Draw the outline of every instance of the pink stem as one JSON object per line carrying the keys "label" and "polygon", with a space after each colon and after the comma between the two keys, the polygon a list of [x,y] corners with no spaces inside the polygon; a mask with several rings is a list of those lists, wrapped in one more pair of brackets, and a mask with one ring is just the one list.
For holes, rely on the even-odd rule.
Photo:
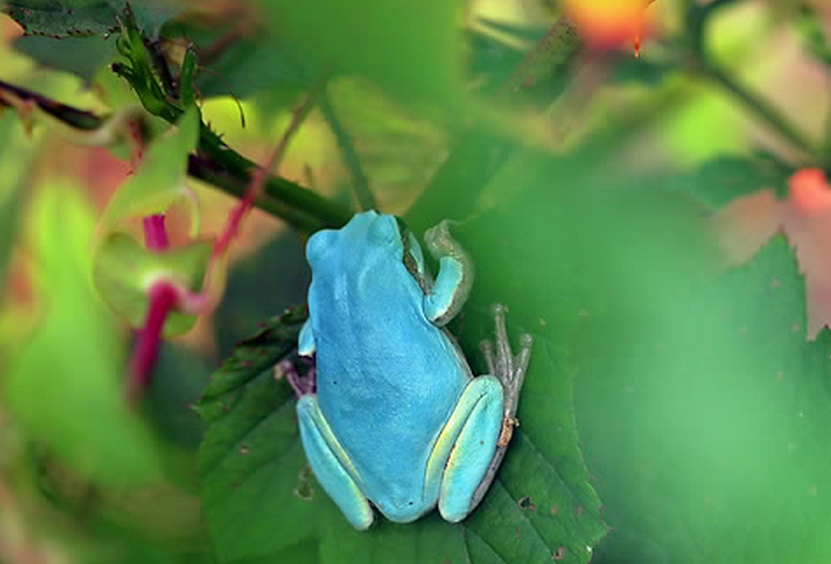
{"label": "pink stem", "polygon": [[151,384],[153,374],[158,358],[163,328],[166,320],[171,311],[175,308],[178,300],[177,289],[167,281],[159,281],[151,287],[149,293],[149,307],[143,328],[138,331],[138,340],[134,349],[130,364],[130,378],[128,396],[132,404],[136,402]]}
{"label": "pink stem", "polygon": [[258,185],[260,183],[255,181],[253,186],[247,190],[240,202],[233,208],[229,214],[228,222],[224,230],[217,238],[214,245],[213,254],[213,258],[218,258],[224,254],[232,240],[238,233],[241,225],[244,218],[253,206],[260,191]]}
{"label": "pink stem", "polygon": [[146,247],[150,250],[155,251],[165,250],[169,247],[169,243],[165,223],[165,217],[162,213],[143,217],[143,223]]}
{"label": "pink stem", "polygon": [[[178,301],[177,289],[167,281],[161,281],[154,284],[148,292],[149,303],[144,325],[138,332],[138,340],[132,353],[128,386],[128,399],[133,406],[140,399],[146,389],[150,386],[160,350],[162,331],[169,313],[175,308]],[[146,247],[151,251],[160,252],[168,248],[169,244],[165,223],[165,216],[160,214],[143,217],[143,224]]]}

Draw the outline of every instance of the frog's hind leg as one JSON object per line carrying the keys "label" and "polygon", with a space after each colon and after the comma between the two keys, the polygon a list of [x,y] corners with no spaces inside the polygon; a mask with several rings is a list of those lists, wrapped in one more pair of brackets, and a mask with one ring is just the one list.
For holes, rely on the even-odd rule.
{"label": "frog's hind leg", "polygon": [[471,502],[480,483],[486,474],[495,453],[497,441],[502,427],[503,391],[501,383],[493,376],[480,376],[472,380],[466,388],[447,424],[440,435],[428,464],[426,485],[428,489],[439,488],[438,499],[439,511],[444,519],[455,523],[462,520],[472,508]]}
{"label": "frog's hind leg", "polygon": [[[529,334],[522,337],[520,354],[513,356],[505,325],[505,307],[497,304],[494,309],[496,347],[490,341],[482,345],[491,375],[474,378],[466,389],[448,423],[441,434],[428,464],[427,485],[431,485],[436,466],[447,460],[441,479],[439,498],[439,511],[445,519],[452,522],[460,521],[473,511],[489,488],[504,457],[514,427],[517,423],[515,417],[519,395],[530,358],[532,339]],[[447,456],[448,442],[453,448]]]}
{"label": "frog's hind leg", "polygon": [[366,530],[373,522],[373,512],[367,498],[361,491],[353,476],[357,474],[347,455],[338,442],[320,410],[315,395],[304,395],[298,400],[297,409],[301,439],[309,463],[318,481],[326,492],[341,510],[347,519],[356,529]]}

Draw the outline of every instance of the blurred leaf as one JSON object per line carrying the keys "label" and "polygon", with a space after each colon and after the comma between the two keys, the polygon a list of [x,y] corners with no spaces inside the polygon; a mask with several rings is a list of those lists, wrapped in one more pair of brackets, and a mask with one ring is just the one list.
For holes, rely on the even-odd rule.
{"label": "blurred leaf", "polygon": [[112,318],[98,300],[89,283],[89,249],[94,223],[90,210],[72,186],[55,185],[38,190],[31,219],[37,260],[38,288],[44,305],[43,314],[30,341],[10,359],[9,368],[2,382],[5,402],[30,433],[60,456],[78,472],[96,482],[106,484],[148,483],[159,479],[160,472],[155,443],[136,415],[128,410],[122,392],[121,377],[125,368],[123,354],[127,347]]}
{"label": "blurred leaf", "polygon": [[117,53],[115,43],[117,38],[112,38],[108,40],[98,36],[82,37],[65,37],[57,39],[52,37],[30,35],[18,38],[13,43],[13,47],[18,51],[28,56],[41,65],[76,75],[88,83],[91,82],[96,73],[106,65],[116,59]]}
{"label": "blurred leaf", "polygon": [[193,409],[205,387],[206,377],[215,367],[215,362],[201,355],[192,347],[177,343],[163,342],[152,382],[144,408],[146,415],[153,426],[171,443],[182,447],[193,453],[198,447],[205,429],[205,425]]}
{"label": "blurred leaf", "polygon": [[675,174],[659,179],[660,184],[669,189],[688,191],[703,203],[712,209],[720,209],[739,197],[744,196],[766,189],[772,189],[777,196],[783,198],[787,196],[788,188],[787,178],[794,172],[791,168],[766,155],[757,155],[753,157],[739,157],[721,156],[705,163],[689,174]]}
{"label": "blurred leaf", "polygon": [[234,265],[230,270],[222,301],[213,313],[216,340],[219,359],[229,356],[242,335],[261,320],[264,312],[275,312],[282,311],[295,304],[304,302],[310,278],[310,272],[305,257],[304,246],[300,236],[294,231],[282,230],[270,241],[264,244],[254,253]]}
{"label": "blurred leaf", "polygon": [[[577,403],[583,443],[608,509],[607,515],[616,532],[611,535],[600,562],[707,562],[732,560],[760,562],[827,561],[831,552],[828,540],[831,506],[825,478],[831,458],[826,430],[831,422],[831,398],[829,392],[831,333],[825,329],[815,342],[805,342],[806,321],[804,283],[786,239],[779,236],[746,265],[703,285],[695,285],[683,300],[668,300],[658,292],[652,310],[645,315],[600,319],[594,323],[581,361]],[[598,340],[613,334],[620,345],[597,349]]]}
{"label": "blurred leaf", "polygon": [[181,118],[169,134],[154,141],[147,152],[138,172],[130,177],[117,191],[108,205],[101,219],[101,228],[105,233],[111,230],[121,221],[157,214],[164,214],[175,201],[182,199],[191,204],[193,226],[191,232],[199,232],[197,208],[188,196],[187,189],[185,184],[188,156],[195,149],[199,139],[201,118],[197,109],[191,108]]}
{"label": "blurred leaf", "polygon": [[799,7],[799,13],[796,18],[796,30],[804,48],[815,60],[831,69],[831,43],[816,10],[806,4]]}
{"label": "blurred leaf", "polygon": [[162,30],[162,36],[173,41],[186,41],[194,43],[198,53],[202,53],[200,64],[202,68],[197,77],[196,85],[202,97],[233,96],[245,99],[262,90],[269,91],[271,96],[282,92],[288,100],[294,101],[297,93],[310,87],[314,81],[316,74],[302,55],[294,50],[279,36],[263,33],[239,36],[220,51],[216,48],[240,22],[233,20],[222,22],[228,29],[213,29],[197,22],[175,21],[167,23]]}
{"label": "blurred leaf", "polygon": [[268,13],[274,30],[290,40],[304,52],[314,56],[322,68],[333,66],[335,72],[363,75],[404,98],[446,102],[457,101],[462,93],[461,71],[462,67],[461,34],[459,23],[461,3],[456,0],[431,0],[417,4],[399,0],[378,3],[370,0],[359,0],[345,4],[336,0],[324,0],[313,5],[293,2],[260,2]]}
{"label": "blurred leaf", "polygon": [[16,237],[24,179],[35,156],[35,150],[40,143],[35,143],[24,135],[23,126],[17,116],[11,113],[0,115],[0,170],[4,171],[0,179],[0,289],[4,288],[6,269]]}
{"label": "blurred leaf", "polygon": [[[97,248],[93,273],[96,287],[105,301],[122,320],[136,328],[143,326],[149,305],[149,289],[158,281],[165,280],[195,292],[200,291],[213,248],[213,240],[196,241],[186,246],[162,251],[147,250],[130,236],[124,233],[113,233]],[[173,311],[166,320],[163,333],[166,338],[187,332],[196,322],[196,316]]]}

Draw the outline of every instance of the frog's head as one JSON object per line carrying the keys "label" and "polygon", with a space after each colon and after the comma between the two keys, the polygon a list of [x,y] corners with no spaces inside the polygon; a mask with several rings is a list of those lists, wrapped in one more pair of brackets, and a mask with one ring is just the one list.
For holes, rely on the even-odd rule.
{"label": "frog's head", "polygon": [[394,216],[378,213],[373,210],[357,214],[341,230],[325,230],[317,232],[309,239],[306,250],[307,259],[313,268],[322,266],[333,260],[339,261],[346,257],[351,261],[362,261],[374,256],[395,258],[402,261],[405,249],[405,240],[409,244],[403,223]]}

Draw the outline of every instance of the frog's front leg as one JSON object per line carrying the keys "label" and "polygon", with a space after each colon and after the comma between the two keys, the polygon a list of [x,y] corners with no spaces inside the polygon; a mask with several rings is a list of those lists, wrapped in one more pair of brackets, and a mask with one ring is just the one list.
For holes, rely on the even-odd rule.
{"label": "frog's front leg", "polygon": [[367,499],[358,486],[354,478],[357,474],[348,456],[336,439],[319,408],[315,394],[300,396],[297,407],[301,439],[307,458],[316,478],[326,492],[356,529],[366,530],[373,523],[373,512]]}
{"label": "frog's front leg", "polygon": [[456,522],[462,520],[478,505],[492,482],[504,456],[513,429],[519,394],[530,357],[532,342],[530,335],[523,335],[519,355],[513,356],[505,327],[505,308],[499,305],[494,308],[496,331],[496,354],[492,346],[485,346],[485,356],[492,375],[476,377],[469,383],[437,441],[428,463],[426,481],[428,495],[438,489],[439,511],[446,520]]}
{"label": "frog's front leg", "polygon": [[441,327],[453,319],[465,302],[470,292],[474,276],[473,263],[458,242],[453,239],[449,232],[449,223],[446,219],[436,226],[428,230],[425,234],[425,242],[430,253],[439,262],[440,268],[432,288],[424,297],[424,312],[428,319],[435,325]]}

